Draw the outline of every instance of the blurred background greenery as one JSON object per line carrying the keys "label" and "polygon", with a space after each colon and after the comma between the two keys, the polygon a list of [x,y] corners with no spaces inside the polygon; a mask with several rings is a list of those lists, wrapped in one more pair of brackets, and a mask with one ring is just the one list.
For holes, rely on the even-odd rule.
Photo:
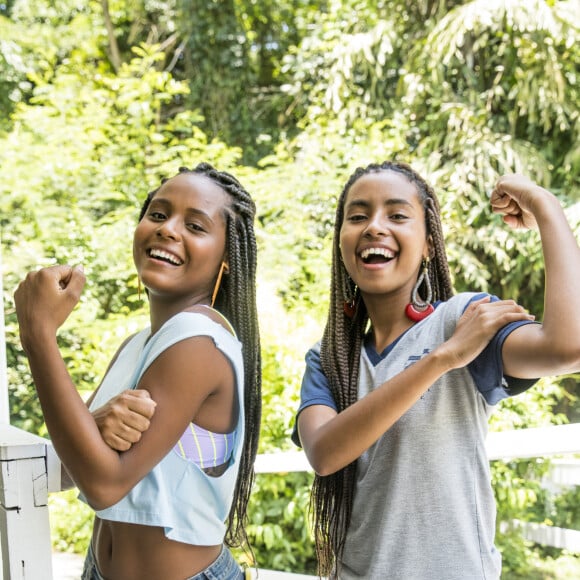
{"label": "blurred background greenery", "polygon": [[[41,413],[18,340],[12,298],[13,290],[26,271],[54,263],[83,264],[88,281],[80,304],[59,337],[72,376],[83,395],[95,389],[113,352],[125,336],[146,323],[145,305],[138,295],[136,275],[131,262],[131,237],[143,196],[182,166],[206,160],[239,176],[258,203],[259,301],[264,350],[264,416],[260,451],[288,450],[306,349],[321,336],[328,293],[331,231],[336,197],[356,166],[392,158],[409,162],[432,182],[440,196],[449,256],[456,290],[482,290],[517,300],[542,318],[543,265],[537,235],[511,233],[488,210],[487,195],[498,175],[509,172],[525,173],[558,194],[580,236],[578,76],[580,57],[577,0],[445,0],[131,0],[0,0],[0,201],[11,424],[47,436]],[[250,536],[259,567],[315,573],[315,558],[307,516],[311,473],[258,474],[251,507]],[[550,461],[541,459],[492,463],[499,519],[545,522],[580,530],[580,493],[577,486],[555,496],[540,485]],[[541,381],[532,391],[500,405],[491,429],[512,429],[580,421],[580,376]],[[580,570],[576,556],[526,542],[517,532],[499,532],[498,543],[504,555],[504,578],[578,578]],[[50,496],[54,548],[83,553],[89,538],[91,514],[70,492]]]}

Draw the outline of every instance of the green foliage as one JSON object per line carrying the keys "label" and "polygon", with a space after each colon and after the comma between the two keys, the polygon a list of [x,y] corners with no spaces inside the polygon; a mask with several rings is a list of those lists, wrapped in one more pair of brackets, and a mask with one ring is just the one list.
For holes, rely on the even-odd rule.
{"label": "green foliage", "polygon": [[8,130],[10,117],[15,105],[22,97],[22,92],[26,87],[25,66],[22,60],[20,45],[8,35],[9,28],[7,19],[0,15],[0,111],[5,112],[0,118],[0,133],[4,130]]}
{"label": "green foliage", "polygon": [[[257,476],[254,490],[249,508],[251,519],[248,529],[249,538],[255,553],[257,566],[261,568],[284,571],[316,574],[317,568],[314,546],[308,521],[308,514],[310,491],[313,479],[312,473],[301,473],[261,474]],[[240,553],[238,561],[250,564],[245,555]]]}
{"label": "green foliage", "polygon": [[[83,265],[88,279],[77,318],[72,320],[59,339],[79,388],[92,390],[105,366],[90,364],[102,352],[100,336],[114,334],[119,315],[138,312],[142,304],[138,297],[130,249],[132,233],[140,204],[148,191],[159,184],[162,176],[174,174],[180,165],[191,165],[202,159],[226,167],[234,163],[240,153],[217,142],[210,143],[196,124],[200,116],[194,111],[178,113],[168,119],[164,111],[176,98],[187,92],[187,87],[154,67],[162,56],[157,47],[135,47],[135,58],[112,77],[102,73],[89,62],[82,75],[74,63],[64,63],[52,72],[49,83],[37,77],[31,104],[21,103],[12,118],[19,128],[7,135],[0,150],[3,178],[0,184],[0,208],[6,276],[4,281],[6,292],[12,292],[18,279],[28,270],[57,262]],[[11,371],[11,407],[15,424],[36,431],[41,430],[40,411],[31,390],[31,383],[21,351],[14,342],[8,346],[8,360]],[[9,336],[16,337],[14,315],[9,309],[6,319]],[[93,370],[88,375],[80,371],[81,367]],[[21,406],[22,400],[31,402],[30,406]],[[112,355],[109,344],[105,353]]]}
{"label": "green foliage", "polygon": [[[300,382],[304,368],[304,346],[312,343],[319,338],[320,329],[317,323],[296,313],[294,317],[287,316],[281,300],[277,297],[272,282],[260,282],[258,299],[263,348],[263,416],[259,453],[274,453],[279,450],[296,449],[290,440],[299,399]],[[250,516],[248,534],[258,568],[316,573],[316,560],[308,515],[309,499],[313,473],[290,473],[258,474],[249,507]],[[236,553],[239,561],[251,564],[250,555],[241,551]]]}
{"label": "green foliage", "polygon": [[[290,440],[306,349],[321,336],[328,297],[330,250],[336,198],[355,167],[390,157],[409,162],[434,184],[441,200],[449,258],[456,290],[484,290],[520,301],[541,319],[544,274],[537,234],[509,232],[489,211],[487,195],[499,173],[524,172],[557,192],[580,236],[580,205],[577,201],[580,163],[577,72],[580,55],[574,1],[500,0],[402,2],[398,0],[234,0],[201,4],[182,0],[110,1],[107,15],[99,2],[16,0],[0,5],[0,197],[11,421],[20,427],[46,435],[28,367],[19,346],[12,304],[12,290],[28,269],[59,262],[84,264],[87,281],[81,304],[58,338],[75,383],[83,394],[94,389],[119,342],[146,322],[131,261],[131,236],[141,199],[179,166],[205,160],[236,171],[258,204],[259,298],[264,350],[264,415],[260,452],[293,448]],[[259,566],[300,572],[315,570],[306,506],[312,474],[259,474],[251,507],[250,534]],[[577,489],[551,498],[539,484],[550,464],[527,460],[492,464],[500,520],[521,519],[577,526]],[[492,429],[524,428],[580,420],[578,376],[541,381],[525,395],[503,402],[492,420]],[[84,552],[90,520],[70,494],[51,497],[55,543]],[[504,554],[505,578],[535,578],[538,558],[515,530],[498,530],[498,542]]]}
{"label": "green foliage", "polygon": [[[550,459],[534,459],[503,461],[493,461],[491,466],[492,472],[492,483],[498,510],[497,519],[497,544],[502,554],[504,576],[510,578],[532,578],[537,563],[532,556],[533,544],[523,538],[519,530],[510,525],[514,520],[547,523],[564,527],[571,527],[563,511],[555,506],[562,505],[565,509],[569,500],[574,500],[575,492],[560,497],[556,497],[543,486],[543,478],[549,473],[551,466]],[[558,404],[563,397],[564,389],[558,382],[551,379],[542,379],[532,388],[522,395],[502,401],[491,419],[492,430],[524,429],[564,423],[567,421],[566,416],[556,411]],[[571,512],[571,520],[577,515],[578,510],[574,508]]]}
{"label": "green foliage", "polygon": [[77,499],[78,493],[75,489],[58,493],[54,493],[49,496],[49,508],[51,531],[54,549],[61,552],[70,552],[84,555],[88,548],[92,534],[92,528],[94,513],[89,506]]}
{"label": "green foliage", "polygon": [[553,504],[553,511],[550,518],[554,526],[580,531],[580,486],[574,486],[556,497]]}
{"label": "green foliage", "polygon": [[534,567],[532,555],[533,542],[525,540],[517,526],[512,525],[512,521],[544,521],[542,514],[550,500],[547,491],[541,486],[541,478],[549,472],[550,462],[542,460],[520,460],[507,462],[492,461],[492,482],[498,510],[496,544],[502,555],[502,577],[529,578]]}

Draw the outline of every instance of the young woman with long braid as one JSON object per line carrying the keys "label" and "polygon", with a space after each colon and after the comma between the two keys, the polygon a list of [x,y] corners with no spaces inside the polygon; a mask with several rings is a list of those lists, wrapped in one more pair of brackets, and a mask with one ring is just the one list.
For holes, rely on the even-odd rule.
{"label": "young woman with long braid", "polygon": [[[83,574],[83,580],[172,580],[218,578],[225,580],[244,578],[228,547],[246,542],[244,527],[258,440],[261,413],[260,346],[255,297],[256,245],[253,225],[255,209],[252,199],[235,178],[204,163],[191,170],[184,168],[147,196],[134,236],[133,255],[139,278],[146,289],[150,307],[150,327],[127,339],[119,350],[87,408],[72,383],[57,344],[57,331],[79,300],[85,279],[81,268],[60,265],[29,274],[16,291],[15,298],[22,345],[27,354],[48,429],[55,448],[73,482],[96,513],[93,535]],[[119,452],[105,442],[100,433],[107,402],[128,391],[137,416],[146,421],[138,437]]]}
{"label": "young woman with long braid", "polygon": [[480,293],[453,294],[443,241],[438,202],[430,185],[406,164],[386,162],[358,169],[348,181],[338,201],[333,245],[330,308],[322,341],[308,353],[294,440],[303,447],[316,473],[312,497],[315,536],[322,573],[341,579],[459,580],[498,579],[502,560],[494,545],[495,507],[485,446],[488,415],[499,400],[529,388],[538,377],[580,370],[580,314],[574,307],[580,282],[580,249],[556,197],[521,175],[502,176],[491,195],[491,209],[511,228],[539,227],[546,268],[544,321],[540,325],[517,304]]}

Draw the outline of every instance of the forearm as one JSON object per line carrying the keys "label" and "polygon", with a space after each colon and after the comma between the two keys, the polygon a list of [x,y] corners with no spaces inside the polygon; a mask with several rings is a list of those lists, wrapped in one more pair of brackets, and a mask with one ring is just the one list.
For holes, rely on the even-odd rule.
{"label": "forearm", "polygon": [[[355,403],[320,426],[305,433],[300,432],[306,454],[315,471],[321,475],[328,475],[335,472],[353,462],[395,424],[397,420],[413,406],[434,382],[453,367],[445,344],[438,348]],[[308,412],[308,408],[302,412]]]}
{"label": "forearm", "polygon": [[81,490],[85,491],[88,483],[91,487],[101,485],[106,480],[112,478],[120,463],[118,454],[106,446],[91,415],[71,380],[57,346],[56,338],[43,338],[26,347],[32,374],[52,443],[58,455],[66,466],[72,478]]}
{"label": "forearm", "polygon": [[79,300],[85,280],[82,268],[59,265],[29,273],[19,285],[14,294],[15,307],[18,320],[21,343],[29,359],[31,372],[54,448],[74,480],[92,504],[102,506],[108,502],[112,503],[126,490],[135,466],[124,467],[121,456],[103,443],[95,423],[72,382],[58,348],[56,336],[58,330],[66,320]]}

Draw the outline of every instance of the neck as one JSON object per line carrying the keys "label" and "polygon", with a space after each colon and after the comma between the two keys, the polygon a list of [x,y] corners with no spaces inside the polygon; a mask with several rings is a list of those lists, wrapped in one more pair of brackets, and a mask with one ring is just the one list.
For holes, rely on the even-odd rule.
{"label": "neck", "polygon": [[210,306],[210,296],[192,296],[179,300],[173,299],[169,301],[165,301],[153,296],[150,299],[150,315],[151,333],[153,334],[158,331],[165,322],[177,314],[188,310],[195,306],[202,305]]}
{"label": "neck", "polygon": [[415,324],[405,315],[405,308],[409,301],[409,297],[404,295],[404,293],[400,293],[396,295],[384,296],[367,296],[363,297],[367,311],[371,324],[371,329],[375,348],[379,353],[407,330]]}

